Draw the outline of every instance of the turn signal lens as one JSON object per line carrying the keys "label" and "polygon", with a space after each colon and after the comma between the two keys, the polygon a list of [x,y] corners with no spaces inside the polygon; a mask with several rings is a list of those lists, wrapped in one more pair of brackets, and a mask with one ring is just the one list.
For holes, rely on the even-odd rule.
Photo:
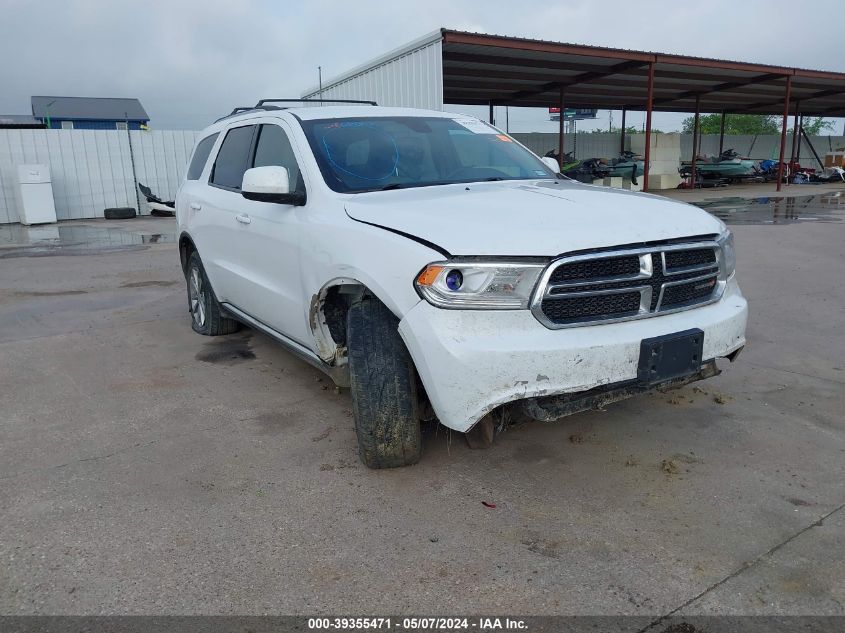
{"label": "turn signal lens", "polygon": [[435,265],[429,265],[421,272],[417,279],[417,284],[421,286],[431,286],[435,281],[444,268],[443,266]]}

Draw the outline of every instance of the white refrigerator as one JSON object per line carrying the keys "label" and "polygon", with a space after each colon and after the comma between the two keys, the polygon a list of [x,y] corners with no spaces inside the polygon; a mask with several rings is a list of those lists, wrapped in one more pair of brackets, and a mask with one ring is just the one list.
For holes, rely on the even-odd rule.
{"label": "white refrigerator", "polygon": [[29,164],[31,165],[19,165],[17,169],[20,205],[19,212],[20,223],[25,225],[53,223],[57,222],[49,167],[45,165]]}

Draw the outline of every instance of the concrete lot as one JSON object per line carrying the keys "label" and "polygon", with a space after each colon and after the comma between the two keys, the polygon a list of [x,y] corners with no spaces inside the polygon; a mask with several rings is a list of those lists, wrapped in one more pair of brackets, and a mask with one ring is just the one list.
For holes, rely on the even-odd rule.
{"label": "concrete lot", "polygon": [[443,613],[594,614],[742,613],[845,614],[845,336],[845,295],[842,284],[845,214],[835,204],[812,221],[812,212],[784,225],[738,224],[735,229],[742,286],[751,304],[748,349],[719,378],[677,391],[644,396],[552,425],[528,424],[506,430],[491,451],[469,452],[460,436],[436,429],[427,433],[424,460],[415,467],[381,472],[366,470],[357,459],[348,392],[336,393],[324,378],[256,332],[209,340],[191,332],[170,219],[66,223],[64,242],[19,246],[20,234],[0,233],[0,600],[0,613],[244,613]]}

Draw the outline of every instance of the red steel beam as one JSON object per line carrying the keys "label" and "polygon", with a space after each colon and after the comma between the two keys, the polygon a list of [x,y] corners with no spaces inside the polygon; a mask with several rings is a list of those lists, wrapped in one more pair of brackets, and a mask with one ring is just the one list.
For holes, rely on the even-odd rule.
{"label": "red steel beam", "polygon": [[559,90],[559,107],[560,111],[559,126],[559,163],[562,169],[564,158],[564,121],[565,117],[564,102],[564,89],[562,85]]}
{"label": "red steel beam", "polygon": [[517,50],[524,50],[537,52],[552,53],[615,59],[634,60],[648,63],[655,60],[655,56],[649,53],[608,48],[583,46],[526,39],[451,31],[443,31],[443,42],[449,44],[462,44],[494,47]]}
{"label": "red steel beam", "polygon": [[776,189],[779,193],[781,190],[784,165],[785,150],[789,105],[791,94],[792,77],[788,76],[786,81],[781,136],[779,159],[777,182],[777,187]]}
{"label": "red steel beam", "polygon": [[650,63],[649,68],[646,108],[646,121],[645,142],[644,163],[643,186],[643,191],[649,191],[650,154],[650,143],[652,132],[652,116],[653,104],[654,82],[654,71],[655,63]]}
{"label": "red steel beam", "polygon": [[627,109],[623,106],[622,111],[621,127],[620,142],[620,156],[625,149],[626,123],[626,119]]}
{"label": "red steel beam", "polygon": [[799,138],[798,134],[799,130],[799,114],[800,102],[796,100],[795,105],[795,109],[793,127],[793,131],[791,147],[790,162],[790,166],[794,163],[796,159],[796,142]]}
{"label": "red steel beam", "polygon": [[696,180],[696,166],[698,150],[697,146],[698,142],[699,129],[700,125],[700,98],[696,96],[696,109],[694,117],[694,125],[692,141],[691,181],[691,183],[693,190],[695,188]]}

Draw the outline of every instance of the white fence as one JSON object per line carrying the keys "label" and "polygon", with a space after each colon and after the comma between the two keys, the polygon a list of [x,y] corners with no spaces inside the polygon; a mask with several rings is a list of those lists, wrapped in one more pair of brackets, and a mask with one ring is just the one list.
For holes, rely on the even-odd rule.
{"label": "white fence", "polygon": [[[93,130],[29,130],[1,129],[0,134],[0,223],[18,222],[17,164],[47,164],[50,168],[57,216],[59,220],[102,217],[105,207],[138,207],[133,176],[132,155],[135,166],[135,180],[148,186],[162,199],[173,199],[187,166],[187,162],[199,132],[189,131],[147,131]],[[142,196],[140,214],[148,211]]]}

